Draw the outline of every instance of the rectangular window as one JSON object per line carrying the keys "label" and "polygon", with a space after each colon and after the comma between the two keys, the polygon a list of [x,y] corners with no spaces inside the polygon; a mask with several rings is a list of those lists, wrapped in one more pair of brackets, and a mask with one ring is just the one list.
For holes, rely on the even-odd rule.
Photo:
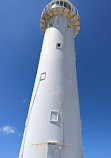
{"label": "rectangular window", "polygon": [[56,5],[56,7],[59,6],[59,1],[55,2]]}
{"label": "rectangular window", "polygon": [[46,78],[46,72],[45,72],[43,73],[42,73],[40,77],[40,81],[47,79]]}
{"label": "rectangular window", "polygon": [[71,11],[71,5],[66,2],[64,2],[64,7],[70,9]]}
{"label": "rectangular window", "polygon": [[66,8],[67,8],[71,10],[71,4],[70,6],[67,2]]}
{"label": "rectangular window", "polygon": [[62,47],[62,43],[57,43],[56,47],[57,49],[61,49]]}
{"label": "rectangular window", "polygon": [[63,6],[63,1],[60,1],[60,6]]}
{"label": "rectangular window", "polygon": [[50,122],[58,122],[59,116],[59,112],[57,111],[51,111],[50,118]]}
{"label": "rectangular window", "polygon": [[55,1],[57,2],[52,3],[51,8],[59,7],[59,1]]}
{"label": "rectangular window", "polygon": [[64,3],[64,7],[66,7],[67,3],[65,1]]}

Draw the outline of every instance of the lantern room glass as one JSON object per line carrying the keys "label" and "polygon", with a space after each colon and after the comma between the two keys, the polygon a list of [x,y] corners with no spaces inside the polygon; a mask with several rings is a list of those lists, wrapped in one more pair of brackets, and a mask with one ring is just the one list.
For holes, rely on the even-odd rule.
{"label": "lantern room glass", "polygon": [[[51,8],[53,8],[61,6],[67,8],[71,10],[71,5],[69,3],[62,1],[55,1],[57,2],[53,2],[51,5]],[[72,9],[73,11],[73,8]]]}

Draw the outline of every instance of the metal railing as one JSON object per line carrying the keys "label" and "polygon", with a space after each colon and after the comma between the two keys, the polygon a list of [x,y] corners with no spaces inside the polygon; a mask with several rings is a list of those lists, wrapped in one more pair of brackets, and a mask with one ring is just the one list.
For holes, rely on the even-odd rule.
{"label": "metal railing", "polygon": [[[41,17],[46,11],[47,13],[47,10],[52,8],[52,5],[54,3],[48,3],[50,4],[46,5],[47,6],[43,9]],[[69,10],[74,11],[75,14],[79,17],[78,9],[73,5],[71,5],[71,9]],[[68,7],[65,7],[64,2],[63,0],[62,3],[63,1],[63,6],[60,5],[60,3],[61,1],[57,1],[59,2],[59,5],[58,5],[54,7],[53,8],[58,7],[62,7],[66,8]]]}

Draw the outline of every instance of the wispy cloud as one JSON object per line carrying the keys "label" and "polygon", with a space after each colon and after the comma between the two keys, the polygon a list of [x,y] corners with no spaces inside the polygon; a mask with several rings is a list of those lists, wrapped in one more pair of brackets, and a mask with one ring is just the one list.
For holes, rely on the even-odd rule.
{"label": "wispy cloud", "polygon": [[15,134],[16,132],[14,127],[6,126],[4,126],[0,128],[0,132],[4,134]]}

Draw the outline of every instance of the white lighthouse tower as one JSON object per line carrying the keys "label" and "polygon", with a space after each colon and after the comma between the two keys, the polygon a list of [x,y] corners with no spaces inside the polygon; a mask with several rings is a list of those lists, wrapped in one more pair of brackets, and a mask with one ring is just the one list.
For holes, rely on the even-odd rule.
{"label": "white lighthouse tower", "polygon": [[25,126],[24,134],[20,151],[19,158],[78,158],[82,158],[82,144],[81,125],[79,105],[78,92],[77,80],[76,71],[76,58],[74,44],[74,38],[78,33],[80,28],[80,24],[78,11],[74,5],[67,0],[63,0],[59,1],[58,0],[54,0],[46,6],[42,13],[40,25],[41,29],[44,34],[44,39],[41,53],[40,58],[39,65],[34,87],[29,110]]}

